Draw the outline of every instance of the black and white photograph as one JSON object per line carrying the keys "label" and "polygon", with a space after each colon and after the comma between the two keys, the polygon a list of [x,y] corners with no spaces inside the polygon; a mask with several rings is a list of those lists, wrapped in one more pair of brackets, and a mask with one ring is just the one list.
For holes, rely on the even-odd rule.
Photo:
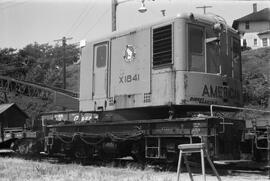
{"label": "black and white photograph", "polygon": [[270,10],[270,0],[81,0],[0,0],[0,181],[215,181],[270,181]]}

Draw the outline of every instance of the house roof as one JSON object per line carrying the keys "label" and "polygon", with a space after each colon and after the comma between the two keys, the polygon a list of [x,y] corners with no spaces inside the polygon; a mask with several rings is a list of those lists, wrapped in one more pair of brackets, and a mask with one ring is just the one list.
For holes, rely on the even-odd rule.
{"label": "house roof", "polygon": [[270,34],[270,30],[268,30],[264,31],[257,34],[260,35]]}
{"label": "house roof", "polygon": [[29,118],[29,116],[23,111],[14,103],[10,103],[8,104],[0,104],[0,115],[4,113],[4,112],[12,107],[14,107],[20,111],[20,113],[21,111],[24,116],[25,114],[25,117]]}
{"label": "house roof", "polygon": [[0,104],[0,114],[1,114],[11,107],[11,106],[15,104],[13,103],[9,104]]}
{"label": "house roof", "polygon": [[239,28],[238,27],[239,22],[254,21],[270,21],[270,8],[265,8],[261,10],[260,11],[251,13],[245,16],[240,18],[233,21],[233,23],[232,27],[235,29]]}

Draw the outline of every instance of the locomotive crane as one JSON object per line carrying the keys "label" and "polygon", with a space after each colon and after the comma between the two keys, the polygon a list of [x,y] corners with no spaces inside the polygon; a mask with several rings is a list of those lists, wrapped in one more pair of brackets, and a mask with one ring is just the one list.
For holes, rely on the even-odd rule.
{"label": "locomotive crane", "polygon": [[[232,120],[206,115],[210,104],[234,106],[242,106],[241,81],[241,65],[240,42],[237,32],[227,26],[223,20],[217,16],[206,16],[190,14],[184,14],[173,18],[167,19],[160,22],[123,32],[116,32],[106,37],[86,44],[82,51],[80,75],[80,112],[73,123],[62,125],[56,124],[46,126],[45,148],[46,152],[70,154],[76,157],[92,157],[96,156],[112,158],[116,157],[131,156],[135,159],[147,159],[174,160],[177,152],[177,145],[181,143],[207,142],[208,148],[212,156],[222,156],[240,157],[236,147],[229,148],[224,145],[229,142],[233,145],[239,145],[241,131],[244,127],[242,122],[238,120],[228,129],[220,135],[221,124]],[[74,113],[57,113],[55,114],[45,114],[42,118],[45,125],[47,121],[59,115],[58,120],[74,121]]]}
{"label": "locomotive crane", "polygon": [[[177,161],[177,145],[185,143],[205,143],[210,156],[214,159],[239,159],[242,152],[241,147],[246,127],[245,120],[227,117],[222,114],[214,114],[214,110],[222,112],[237,109],[243,105],[242,91],[240,38],[236,30],[229,27],[221,17],[214,15],[198,15],[190,13],[180,15],[151,24],[123,32],[115,32],[107,36],[88,43],[82,49],[80,69],[80,88],[79,111],[69,111],[45,113],[41,115],[42,127],[40,139],[43,146],[41,150],[50,155],[60,154],[78,158],[89,159],[97,157],[102,158],[111,158],[131,156],[136,160],[155,160],[173,162]],[[21,144],[18,138],[14,145],[15,150],[28,145]]]}

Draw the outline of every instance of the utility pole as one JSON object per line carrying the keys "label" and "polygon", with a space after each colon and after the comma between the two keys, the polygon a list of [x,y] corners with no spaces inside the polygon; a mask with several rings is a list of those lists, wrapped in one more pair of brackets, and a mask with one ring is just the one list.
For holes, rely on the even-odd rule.
{"label": "utility pole", "polygon": [[67,40],[71,40],[73,38],[71,37],[67,38],[65,37],[61,38],[63,39],[53,40],[57,42],[62,41],[63,53],[63,89],[66,89],[66,55],[65,57],[66,45],[67,45],[66,42]]}
{"label": "utility pole", "polygon": [[[124,0],[120,1],[116,0],[111,0],[111,4],[112,10],[111,9],[112,15],[112,32],[115,31],[116,31],[116,22],[117,16],[116,18],[117,14],[116,16],[117,6],[120,4],[125,3],[131,1],[135,1],[133,0]],[[141,1],[141,5],[143,5],[137,10],[141,13],[143,13],[147,11],[147,9],[145,7],[145,0],[139,0]],[[153,1],[155,0],[151,0]]]}
{"label": "utility pole", "polygon": [[203,5],[205,6],[195,7],[198,8],[202,8],[204,10],[204,14],[206,14],[206,9],[208,8],[212,8],[212,6],[207,6]]}
{"label": "utility pole", "polygon": [[111,4],[112,2],[112,32],[115,31],[116,31],[116,12],[118,4],[118,1],[116,0],[112,0]]}

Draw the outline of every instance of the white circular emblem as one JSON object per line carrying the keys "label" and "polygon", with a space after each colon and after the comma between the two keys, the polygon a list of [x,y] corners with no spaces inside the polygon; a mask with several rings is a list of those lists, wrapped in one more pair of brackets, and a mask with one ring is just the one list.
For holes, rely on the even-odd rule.
{"label": "white circular emblem", "polygon": [[135,48],[131,45],[127,45],[125,50],[124,55],[123,57],[126,62],[130,62],[134,60],[136,55]]}

